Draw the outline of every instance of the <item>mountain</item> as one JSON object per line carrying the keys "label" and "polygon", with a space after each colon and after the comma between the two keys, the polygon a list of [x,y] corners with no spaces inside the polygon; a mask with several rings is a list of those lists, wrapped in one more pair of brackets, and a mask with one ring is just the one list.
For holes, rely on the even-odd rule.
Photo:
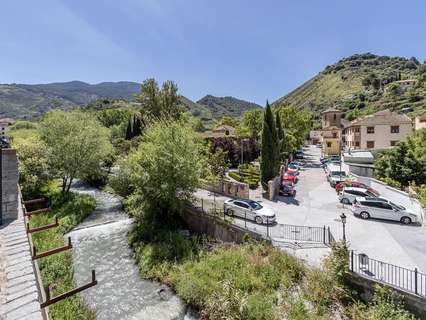
{"label": "mountain", "polygon": [[[7,117],[25,119],[33,119],[54,108],[69,109],[93,103],[98,104],[97,108],[102,108],[103,103],[96,103],[100,99],[109,99],[132,100],[134,94],[140,91],[140,84],[133,82],[104,82],[97,84],[90,84],[79,81],[72,81],[70,82],[27,85],[29,84],[0,84],[0,117]],[[197,102],[192,101],[182,95],[179,103],[183,106],[195,116],[201,119],[205,125],[212,126],[215,120],[225,116],[239,117],[245,111],[255,108],[260,108],[259,105],[249,102],[231,97],[216,97],[208,95]],[[119,103],[117,105],[123,105]]]}
{"label": "mountain", "polygon": [[237,117],[241,116],[244,112],[249,110],[262,108],[261,106],[251,102],[249,102],[232,97],[229,96],[225,97],[216,97],[211,95],[207,95],[201,99],[197,101],[197,103],[206,107],[212,113],[214,118],[220,118],[224,116],[228,116]]}
{"label": "mountain", "polygon": [[50,110],[56,108],[69,109],[80,105],[84,105],[95,100],[103,98],[120,99],[132,99],[134,94],[140,90],[140,84],[133,82],[105,82],[97,84],[90,84],[78,81],[73,81],[69,82],[27,85],[28,84],[0,84],[0,117],[24,118],[29,119],[37,117]]}
{"label": "mountain", "polygon": [[[420,64],[415,57],[411,58],[380,56],[369,53],[357,54],[343,59],[332,65],[327,66],[324,70],[285,96],[277,100],[273,105],[284,104],[291,104],[297,107],[313,111],[316,117],[319,117],[320,112],[334,105],[344,111],[349,118],[362,114],[367,114],[384,109],[389,109],[396,111],[411,112],[415,114],[426,112],[426,64]],[[405,86],[399,81],[405,79],[414,80],[410,86]]]}

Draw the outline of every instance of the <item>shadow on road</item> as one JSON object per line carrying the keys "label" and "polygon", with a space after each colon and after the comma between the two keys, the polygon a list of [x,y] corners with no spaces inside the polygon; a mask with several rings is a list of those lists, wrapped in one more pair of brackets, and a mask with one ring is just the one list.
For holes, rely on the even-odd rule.
{"label": "shadow on road", "polygon": [[277,196],[277,201],[282,202],[287,204],[299,206],[300,202],[296,199],[294,197],[288,196]]}

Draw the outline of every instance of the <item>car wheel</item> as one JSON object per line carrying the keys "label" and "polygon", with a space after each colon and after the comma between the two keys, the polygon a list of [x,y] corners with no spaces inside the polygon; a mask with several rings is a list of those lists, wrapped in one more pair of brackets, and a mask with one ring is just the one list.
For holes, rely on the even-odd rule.
{"label": "car wheel", "polygon": [[234,216],[234,211],[230,209],[227,210],[227,215],[230,216]]}
{"label": "car wheel", "polygon": [[360,215],[361,218],[365,220],[369,219],[370,217],[369,213],[367,212],[361,212]]}
{"label": "car wheel", "polygon": [[411,218],[407,217],[402,217],[400,221],[404,224],[407,225],[411,224],[412,222]]}
{"label": "car wheel", "polygon": [[344,204],[349,205],[350,203],[349,199],[345,198],[344,198],[340,201]]}
{"label": "car wheel", "polygon": [[255,218],[255,222],[258,224],[262,224],[263,223],[263,219],[259,216],[256,216]]}

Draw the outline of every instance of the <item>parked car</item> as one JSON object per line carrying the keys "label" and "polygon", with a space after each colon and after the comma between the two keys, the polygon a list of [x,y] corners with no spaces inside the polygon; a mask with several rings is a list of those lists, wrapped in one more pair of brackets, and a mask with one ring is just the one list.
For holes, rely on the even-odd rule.
{"label": "parked car", "polygon": [[259,224],[268,223],[268,224],[276,222],[276,216],[273,210],[267,206],[255,201],[247,199],[231,199],[224,202],[224,211],[227,215],[232,216],[249,219],[254,221]]}
{"label": "parked car", "polygon": [[298,151],[294,154],[294,158],[297,159],[302,159],[304,158],[304,154],[303,151]]}
{"label": "parked car", "polygon": [[290,163],[287,168],[287,171],[290,172],[296,172],[298,175],[300,167],[294,163]]}
{"label": "parked car", "polygon": [[341,192],[340,191],[338,196],[341,203],[345,204],[349,204],[353,203],[356,199],[358,197],[364,197],[377,198],[374,194],[368,191],[368,189],[356,187],[344,187],[342,191]]}
{"label": "parked car", "polygon": [[344,187],[355,187],[362,188],[366,189],[372,193],[377,197],[380,195],[379,192],[372,188],[368,186],[361,182],[353,180],[346,180],[336,184],[335,189],[337,193],[338,193],[343,190]]}
{"label": "parked car", "polygon": [[290,171],[286,171],[282,178],[283,181],[290,181],[294,183],[296,183],[298,181],[297,172]]}
{"label": "parked car", "polygon": [[330,186],[334,188],[338,183],[340,183],[348,178],[345,171],[332,171],[328,177],[328,180],[330,184]]}
{"label": "parked car", "polygon": [[330,155],[332,156],[322,157],[320,158],[320,162],[323,164],[327,162],[338,161],[340,161],[341,160],[339,155]]}
{"label": "parked car", "polygon": [[280,195],[289,196],[295,196],[296,192],[295,186],[293,182],[289,181],[282,181],[281,185],[280,186],[279,193]]}
{"label": "parked car", "polygon": [[419,223],[419,217],[413,212],[384,198],[373,198],[357,197],[353,203],[351,210],[354,215],[358,216],[363,219],[375,218],[396,221],[398,221],[404,224]]}

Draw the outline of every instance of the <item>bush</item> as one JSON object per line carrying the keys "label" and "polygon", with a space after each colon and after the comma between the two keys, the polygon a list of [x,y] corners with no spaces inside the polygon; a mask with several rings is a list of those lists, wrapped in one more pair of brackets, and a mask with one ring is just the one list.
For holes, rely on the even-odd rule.
{"label": "bush", "polygon": [[295,258],[286,254],[271,246],[258,244],[246,244],[232,247],[220,246],[210,252],[203,254],[196,260],[190,260],[172,271],[171,280],[178,294],[184,301],[205,311],[213,320],[225,315],[230,319],[278,319],[277,297],[276,293],[279,288],[288,288],[300,281],[304,272],[304,268],[301,262]]}
{"label": "bush", "polygon": [[117,162],[118,169],[110,175],[108,183],[111,188],[120,196],[125,197],[131,194],[134,190],[131,177],[132,171],[131,166],[128,160],[121,160]]}

